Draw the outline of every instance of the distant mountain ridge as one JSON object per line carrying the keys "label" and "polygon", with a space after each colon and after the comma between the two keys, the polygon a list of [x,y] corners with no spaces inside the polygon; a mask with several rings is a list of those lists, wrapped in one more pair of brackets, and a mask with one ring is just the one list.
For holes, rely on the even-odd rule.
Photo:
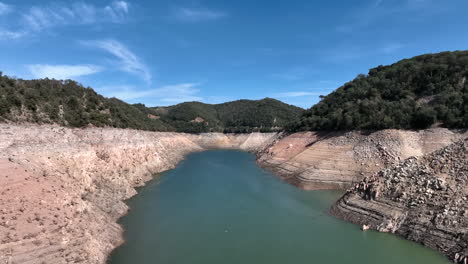
{"label": "distant mountain ridge", "polygon": [[422,55],[409,59],[405,59],[388,66],[379,66],[370,70],[368,75],[360,75],[352,81],[345,84],[327,96],[323,97],[320,102],[304,112],[299,121],[288,127],[290,131],[312,130],[327,130],[384,129],[388,128],[405,129],[422,129],[432,126],[440,126],[450,128],[468,128],[468,51],[456,51]]}
{"label": "distant mountain ridge", "polygon": [[379,66],[370,70],[367,75],[361,75],[340,87],[329,95],[322,97],[321,101],[307,110],[269,98],[258,100],[241,100],[214,105],[197,102],[188,102],[166,107],[147,107],[142,104],[128,104],[116,98],[106,98],[72,80],[61,81],[48,79],[30,80],[14,79],[0,74],[0,121],[46,123],[55,123],[66,126],[77,127],[89,126],[127,128],[155,131],[173,131],[194,133],[207,132],[247,133],[256,131],[263,132],[286,130],[291,132],[300,131],[337,130],[376,130],[392,128],[399,129],[423,129],[433,126],[452,128],[468,128],[468,50],[424,55],[402,60],[389,66]]}
{"label": "distant mountain ridge", "polygon": [[280,101],[270,98],[266,98],[261,100],[240,100],[219,104],[208,104],[197,102],[189,102],[183,103],[173,106],[152,108],[164,122],[169,124],[174,127],[179,131],[199,132],[208,131],[218,131],[242,133],[254,130],[263,132],[276,131],[283,129],[292,120],[296,120],[304,110],[298,107],[286,104]]}
{"label": "distant mountain ridge", "polygon": [[48,79],[28,80],[16,79],[0,74],[0,121],[8,122],[56,123],[64,126],[79,127],[91,126],[104,127],[129,128],[154,131],[171,131],[195,133],[206,132],[232,132],[245,133],[254,131],[267,132],[281,130],[289,121],[298,119],[303,109],[273,99],[251,100],[241,100],[215,105],[193,102],[184,103],[174,106],[149,108],[142,104],[129,104],[115,98],[107,98],[97,93],[91,88],[87,88],[72,80],[61,81]]}

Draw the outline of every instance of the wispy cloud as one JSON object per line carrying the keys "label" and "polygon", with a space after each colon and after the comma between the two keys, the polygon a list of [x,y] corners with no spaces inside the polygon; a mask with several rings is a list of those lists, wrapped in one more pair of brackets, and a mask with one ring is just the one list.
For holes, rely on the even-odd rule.
{"label": "wispy cloud", "polygon": [[0,2],[0,15],[9,15],[8,24],[4,25],[4,30],[0,29],[0,37],[4,39],[13,39],[28,36],[34,33],[37,33],[47,29],[63,26],[72,25],[89,25],[99,23],[122,23],[126,21],[130,10],[130,4],[124,1],[114,1],[104,6],[99,6],[82,1],[77,2],[70,4],[57,4],[37,5],[23,9],[19,7],[14,7],[10,5]]}
{"label": "wispy cloud", "polygon": [[140,90],[133,86],[129,85],[113,85],[115,86],[110,86],[102,87],[98,90],[101,92],[106,96],[111,97],[113,97],[126,101],[142,98],[146,97],[152,93],[152,91],[150,90]]}
{"label": "wispy cloud", "polygon": [[112,21],[116,22],[120,22],[125,20],[129,11],[129,5],[127,2],[123,1],[114,1],[109,5],[104,8],[104,9],[110,17]]}
{"label": "wispy cloud", "polygon": [[188,22],[198,22],[205,21],[216,20],[224,18],[228,16],[227,13],[217,10],[213,10],[202,8],[178,8],[174,10],[174,12],[173,16],[177,19],[181,21]]}
{"label": "wispy cloud", "polygon": [[388,20],[394,18],[400,20],[411,20],[416,17],[432,15],[445,9],[449,6],[445,2],[441,1],[427,0],[371,0],[366,5],[358,7],[351,11],[347,17],[345,17],[346,23],[336,27],[336,31],[343,33],[353,33],[370,27],[377,24],[381,21],[388,23]]}
{"label": "wispy cloud", "polygon": [[43,78],[64,79],[68,79],[75,78],[81,76],[93,74],[100,72],[102,69],[101,67],[93,65],[60,65],[38,64],[30,65],[27,66],[32,75],[36,78]]}
{"label": "wispy cloud", "polygon": [[27,33],[18,31],[13,31],[2,29],[0,27],[0,39],[17,39],[22,37]]}
{"label": "wispy cloud", "polygon": [[23,16],[23,22],[27,28],[33,31],[37,31],[52,27],[75,24],[79,25],[96,23],[101,22],[108,22],[119,23],[125,20],[129,11],[129,4],[124,1],[115,1],[104,7],[100,7],[84,2],[78,2],[71,5],[39,6],[31,7]]}
{"label": "wispy cloud", "polygon": [[9,5],[2,2],[0,2],[0,15],[4,15],[9,13],[13,10],[12,6]]}
{"label": "wispy cloud", "polygon": [[145,90],[140,90],[133,86],[110,86],[99,89],[103,94],[109,97],[115,97],[125,101],[130,101],[138,99],[144,99],[145,103],[150,103],[154,105],[169,104],[174,104],[189,101],[200,101],[204,99],[197,94],[201,91],[197,88],[200,84],[196,83],[184,83],[180,84],[163,86],[158,88]]}
{"label": "wispy cloud", "polygon": [[152,76],[148,67],[144,64],[140,58],[131,51],[123,44],[115,40],[110,39],[108,40],[102,40],[83,42],[84,44],[96,47],[106,51],[114,56],[118,59],[117,63],[119,68],[124,71],[138,76],[140,77],[148,83],[151,83]]}
{"label": "wispy cloud", "polygon": [[333,47],[328,50],[321,51],[323,55],[322,59],[327,62],[338,63],[342,63],[346,61],[361,60],[368,57],[375,56],[394,55],[397,51],[401,51],[408,47],[409,45],[398,42],[388,42],[386,43],[368,43],[369,46],[355,45],[347,43]]}
{"label": "wispy cloud", "polygon": [[166,102],[176,103],[188,101],[199,101],[203,99],[203,98],[196,95],[201,91],[197,88],[200,85],[197,83],[185,83],[181,84],[165,86],[157,89],[155,89],[155,93],[162,95],[161,101]]}

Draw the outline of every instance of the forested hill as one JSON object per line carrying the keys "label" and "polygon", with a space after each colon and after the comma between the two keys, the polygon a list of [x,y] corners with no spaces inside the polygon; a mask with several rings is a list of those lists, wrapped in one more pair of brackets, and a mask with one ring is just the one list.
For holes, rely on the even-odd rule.
{"label": "forested hill", "polygon": [[266,99],[255,101],[243,100],[216,105],[211,105],[194,102],[180,104],[172,107],[156,108],[149,108],[142,104],[128,104],[115,98],[107,98],[100,95],[90,88],[86,88],[72,80],[61,81],[48,79],[26,80],[11,78],[0,74],[0,122],[18,122],[51,123],[74,127],[83,127],[87,126],[129,128],[156,131],[203,132],[215,131],[220,132],[244,132],[259,131],[263,132],[281,130],[288,121],[297,119],[304,110],[272,99]]}
{"label": "forested hill", "polygon": [[335,130],[396,128],[407,129],[420,129],[432,126],[441,126],[451,128],[468,128],[468,50],[424,55],[401,61],[389,66],[380,66],[369,71],[368,75],[360,75],[352,81],[345,84],[332,93],[325,97],[316,105],[304,112],[299,121],[294,123],[288,129],[292,131],[307,130]]}
{"label": "forested hill", "polygon": [[196,102],[188,102],[179,104],[174,106],[153,108],[162,121],[169,124],[174,127],[179,131],[188,131],[192,132],[209,131],[215,131],[234,132],[239,133],[252,131],[252,128],[263,132],[280,130],[293,120],[297,120],[304,110],[301,108],[286,104],[274,99],[267,98],[260,100],[241,100],[213,105]]}

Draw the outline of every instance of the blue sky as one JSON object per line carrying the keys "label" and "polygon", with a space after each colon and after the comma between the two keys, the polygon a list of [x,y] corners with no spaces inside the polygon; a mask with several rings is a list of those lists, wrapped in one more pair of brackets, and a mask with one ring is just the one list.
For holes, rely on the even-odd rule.
{"label": "blue sky", "polygon": [[468,0],[355,0],[351,1],[271,0],[239,0],[235,1],[185,0],[135,0],[115,1],[111,0],[65,1],[0,0],[0,68],[5,74],[25,79],[40,78],[74,79],[108,97],[114,96],[131,103],[141,102],[150,106],[175,104],[184,101],[199,101],[217,103],[239,99],[256,99],[271,97],[306,108],[317,102],[319,95],[326,95],[360,73],[367,73],[369,68],[393,63],[401,59],[427,53],[449,50],[462,50],[468,48]]}

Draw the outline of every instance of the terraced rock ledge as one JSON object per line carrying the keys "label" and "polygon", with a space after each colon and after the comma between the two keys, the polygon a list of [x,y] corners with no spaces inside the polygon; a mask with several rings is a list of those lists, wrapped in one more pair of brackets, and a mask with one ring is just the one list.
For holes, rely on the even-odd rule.
{"label": "terraced rock ledge", "polygon": [[[165,133],[123,129],[101,128],[74,129],[51,125],[15,124],[0,124],[0,263],[105,263],[108,254],[122,242],[122,229],[116,221],[129,210],[123,201],[136,194],[135,188],[152,179],[155,174],[175,167],[188,153],[216,148],[245,150],[256,153],[260,165],[276,172],[286,180],[304,189],[318,189],[345,188],[384,168],[410,156],[421,156],[467,137],[466,132],[435,129],[416,132],[393,130],[385,130],[373,133],[352,132],[344,133],[320,133],[310,132],[285,135],[275,133],[231,134],[210,133],[197,135],[178,133]],[[388,203],[398,213],[398,203]],[[456,248],[457,254],[466,254]]]}
{"label": "terraced rock ledge", "polygon": [[262,151],[258,153],[258,161],[260,165],[279,175],[287,181],[301,188],[310,190],[319,189],[345,189],[362,180],[366,175],[370,175],[386,167],[412,156],[421,156],[446,146],[454,142],[468,137],[468,133],[464,131],[458,131],[439,128],[417,131],[397,130],[391,129],[374,132],[354,131],[350,132],[305,132],[288,135],[282,138]]}
{"label": "terraced rock ledge", "polygon": [[454,262],[466,264],[468,260],[468,139],[465,139],[420,158],[412,157],[368,177],[348,190],[347,192],[331,209],[332,214],[343,219],[363,226],[363,229],[371,228],[383,232],[389,232],[397,234],[443,253],[450,257]]}

